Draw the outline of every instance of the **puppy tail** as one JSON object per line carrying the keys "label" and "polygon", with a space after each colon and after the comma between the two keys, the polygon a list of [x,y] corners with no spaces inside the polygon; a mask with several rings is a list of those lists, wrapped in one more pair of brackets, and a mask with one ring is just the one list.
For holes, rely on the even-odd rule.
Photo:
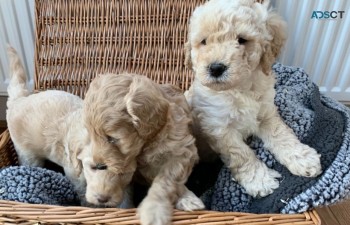
{"label": "puppy tail", "polygon": [[9,57],[10,63],[10,80],[7,91],[9,96],[8,100],[8,104],[9,104],[13,101],[21,97],[29,96],[29,92],[26,85],[26,74],[23,66],[19,56],[14,48],[8,45],[7,49],[7,53]]}

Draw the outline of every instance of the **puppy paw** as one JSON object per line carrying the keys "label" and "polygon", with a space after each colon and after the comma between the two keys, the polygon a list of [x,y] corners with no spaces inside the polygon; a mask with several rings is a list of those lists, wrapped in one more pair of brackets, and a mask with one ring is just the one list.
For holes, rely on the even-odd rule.
{"label": "puppy paw", "polygon": [[204,209],[205,207],[203,202],[192,192],[188,190],[178,199],[178,200],[176,204],[176,209],[187,211],[190,211]]}
{"label": "puppy paw", "polygon": [[172,212],[172,208],[171,204],[166,201],[159,201],[146,197],[142,202],[139,207],[138,210],[138,215],[140,219],[141,225],[169,225],[171,224]]}
{"label": "puppy paw", "polygon": [[251,168],[247,171],[239,173],[234,177],[239,177],[238,181],[244,188],[248,194],[254,197],[263,197],[273,193],[273,191],[279,187],[279,183],[278,178],[282,177],[276,170],[269,169],[264,163],[260,162],[258,164]]}
{"label": "puppy paw", "polygon": [[322,170],[320,160],[320,156],[316,151],[316,150],[306,145],[302,144],[300,144],[293,152],[292,150],[292,154],[287,156],[285,165],[289,170],[289,171],[295,175],[307,177],[315,177],[322,173]]}

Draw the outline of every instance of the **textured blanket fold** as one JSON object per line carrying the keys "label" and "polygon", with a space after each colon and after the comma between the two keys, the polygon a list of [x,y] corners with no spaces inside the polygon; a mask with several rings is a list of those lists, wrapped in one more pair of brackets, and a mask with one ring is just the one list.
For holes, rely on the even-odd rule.
{"label": "textured blanket fold", "polygon": [[[12,167],[7,167],[0,170],[0,200],[6,200],[15,201],[33,204],[44,204],[68,206],[76,206],[80,205],[80,200],[73,185],[67,177],[62,174],[45,168],[24,166],[14,166]],[[133,191],[131,187],[127,187],[125,191],[123,199],[121,203],[114,207],[121,208],[134,208],[132,191]],[[89,206],[98,207],[85,203]]]}
{"label": "textured blanket fold", "polygon": [[305,211],[317,206],[334,203],[343,198],[350,190],[350,175],[349,171],[350,161],[350,149],[349,145],[350,127],[350,109],[330,98],[320,95],[318,88],[301,68],[289,67],[276,63],[273,67],[276,74],[276,92],[275,103],[285,123],[292,128],[301,142],[314,148],[320,153],[323,172],[320,176],[313,178],[300,177],[292,175],[287,169],[274,159],[273,155],[268,152],[259,138],[253,137],[249,139],[248,143],[255,152],[258,158],[265,162],[267,166],[281,173],[282,177],[279,188],[270,195],[259,199],[255,199],[249,196],[241,186],[231,179],[230,171],[224,166],[220,172],[214,187],[207,191],[202,197],[208,209],[222,211],[237,211],[259,213],[293,213]]}
{"label": "textured blanket fold", "polygon": [[37,167],[15,166],[5,168],[0,171],[0,199],[5,200],[16,201],[34,204],[68,205],[79,205],[80,202],[72,184],[68,179],[68,178],[61,174],[47,169]]}

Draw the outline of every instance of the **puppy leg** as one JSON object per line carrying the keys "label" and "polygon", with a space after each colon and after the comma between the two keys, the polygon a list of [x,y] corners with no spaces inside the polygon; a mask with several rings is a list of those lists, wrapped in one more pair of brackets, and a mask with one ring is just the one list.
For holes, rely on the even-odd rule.
{"label": "puppy leg", "polygon": [[222,137],[224,138],[216,141],[216,145],[214,149],[219,149],[221,154],[222,159],[225,163],[230,169],[233,176],[236,181],[244,187],[247,193],[254,197],[262,197],[271,194],[273,190],[279,187],[279,181],[276,179],[280,177],[280,174],[278,172],[268,168],[265,164],[257,159],[253,151],[245,144],[241,135],[237,132],[231,132]]}
{"label": "puppy leg", "polygon": [[176,209],[187,211],[190,211],[204,209],[205,207],[202,201],[191,191],[185,186],[182,186],[184,187],[180,189],[183,189],[179,195],[179,199],[177,201],[176,205]]}
{"label": "puppy leg", "polygon": [[140,219],[142,225],[166,225],[171,224],[171,220],[173,209],[172,202],[175,198],[174,193],[176,193],[176,187],[175,189],[176,184],[173,183],[173,181],[167,182],[169,181],[164,180],[166,176],[162,178],[158,176],[153,182],[149,190],[147,195],[141,203],[138,209],[138,212]]}
{"label": "puppy leg", "polygon": [[138,212],[140,219],[142,225],[167,225],[171,224],[173,208],[174,203],[176,202],[178,198],[179,188],[182,188],[188,177],[188,176],[192,169],[194,162],[194,160],[188,158],[180,157],[170,157],[170,160],[163,165],[159,170],[159,172],[153,181],[147,195],[141,203],[138,209]]}
{"label": "puppy leg", "polygon": [[320,160],[320,156],[315,149],[301,143],[297,138],[293,132],[282,120],[276,110],[273,114],[268,114],[272,116],[267,117],[261,122],[259,132],[257,135],[264,141],[264,145],[272,152],[278,161],[289,169],[291,173],[299,176],[314,177],[322,173],[322,170]]}

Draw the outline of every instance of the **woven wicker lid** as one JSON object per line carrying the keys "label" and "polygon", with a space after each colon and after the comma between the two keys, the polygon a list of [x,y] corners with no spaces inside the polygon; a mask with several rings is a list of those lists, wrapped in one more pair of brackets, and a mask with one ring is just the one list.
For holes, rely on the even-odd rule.
{"label": "woven wicker lid", "polygon": [[184,1],[180,0],[165,1],[131,0],[98,1],[94,0],[76,1],[54,0],[36,0],[36,31],[35,76],[35,90],[40,91],[48,89],[56,89],[68,91],[83,97],[91,81],[97,74],[109,72],[115,73],[130,72],[146,75],[158,83],[169,83],[177,85],[183,90],[188,89],[193,77],[192,72],[184,67],[184,53],[183,46],[187,36],[188,21],[193,10],[196,6],[205,1],[201,0]]}

